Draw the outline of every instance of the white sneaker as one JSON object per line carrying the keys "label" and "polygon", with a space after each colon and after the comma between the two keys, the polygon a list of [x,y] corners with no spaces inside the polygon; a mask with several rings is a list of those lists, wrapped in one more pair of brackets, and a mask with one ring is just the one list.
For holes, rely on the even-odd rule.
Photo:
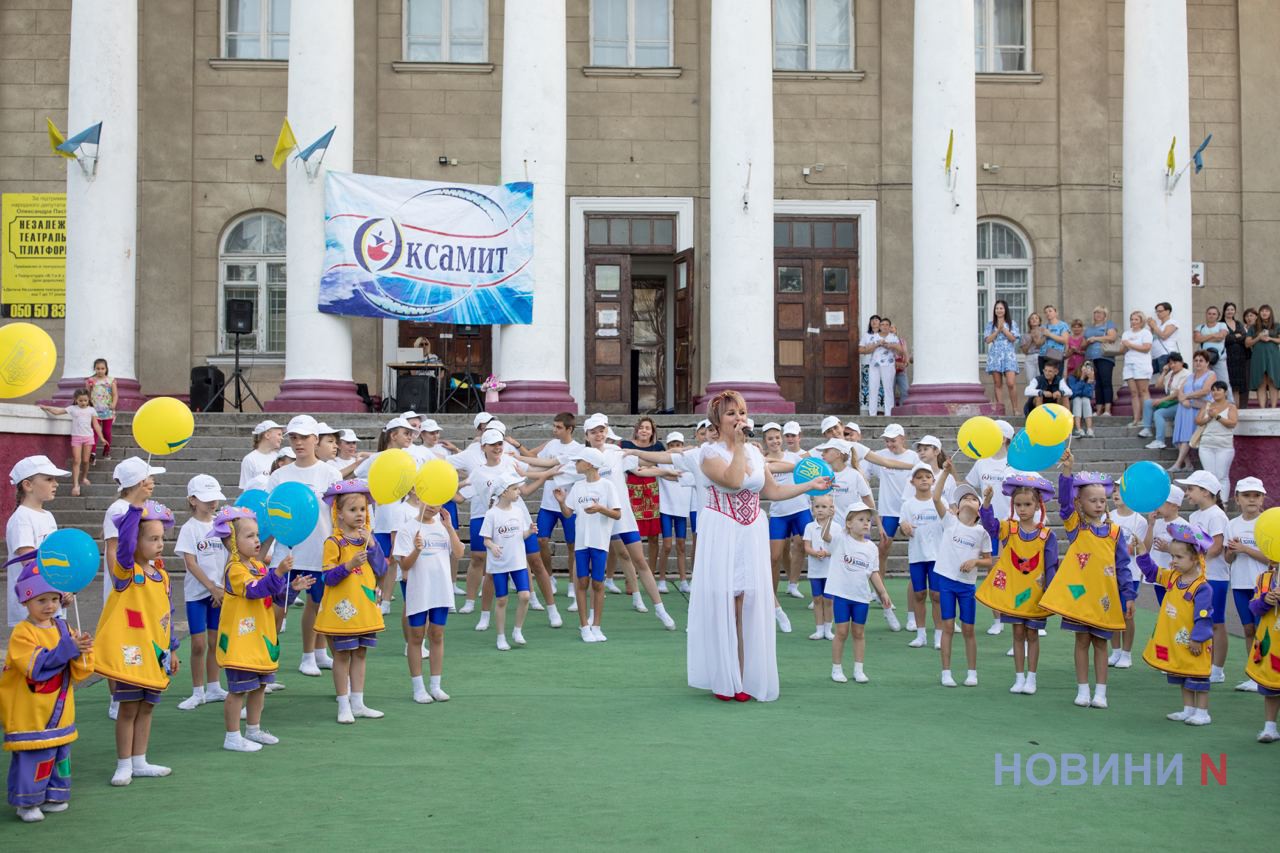
{"label": "white sneaker", "polygon": [[567,609],[568,612],[578,612],[578,606],[576,598],[570,599],[570,603]]}
{"label": "white sneaker", "polygon": [[1091,438],[1095,437],[1095,431],[1091,428],[1086,430],[1085,437]]}
{"label": "white sneaker", "polygon": [[583,642],[590,643],[595,643],[596,641],[591,626],[580,626],[580,635]]}
{"label": "white sneaker", "polygon": [[843,672],[842,666],[832,666],[831,677],[831,681],[838,683],[847,683],[848,679]]}
{"label": "white sneaker", "polygon": [[133,776],[132,767],[117,768],[110,781],[110,785],[118,787],[126,786],[131,783]]}
{"label": "white sneaker", "polygon": [[1042,628],[1037,630],[1038,636],[1043,637],[1048,635],[1047,630]]}
{"label": "white sneaker", "polygon": [[1022,674],[1017,674],[1014,684],[1010,688],[1009,692],[1013,694],[1022,694],[1026,686],[1025,676]]}
{"label": "white sneaker", "polygon": [[258,732],[247,732],[242,736],[247,740],[262,745],[275,745],[279,743],[279,739],[268,731],[260,729]]}
{"label": "white sneaker", "polygon": [[908,613],[906,624],[906,630],[911,631],[916,631],[918,626],[917,625],[916,618],[913,611]]}
{"label": "white sneaker", "polygon": [[438,702],[445,702],[449,701],[450,697],[441,687],[428,687],[428,692],[433,699]]}
{"label": "white sneaker", "polygon": [[[119,703],[115,701],[111,701],[109,704],[108,713],[108,718],[114,721],[117,719],[119,710]],[[128,784],[127,782],[123,784]]]}
{"label": "white sneaker", "polygon": [[1085,434],[1082,429],[1076,429],[1071,436],[1074,438],[1083,438]]}
{"label": "white sneaker", "polygon": [[563,626],[563,620],[559,613],[557,608],[553,605],[547,609],[549,626],[553,629],[557,629]]}
{"label": "white sneaker", "polygon": [[434,702],[433,697],[424,689],[421,691],[415,691],[413,695],[413,702],[420,704],[430,704]]}
{"label": "white sneaker", "polygon": [[43,813],[57,813],[66,811],[69,807],[69,802],[61,802],[55,803],[46,801],[38,807]]}
{"label": "white sneaker", "polygon": [[1257,736],[1257,742],[1262,743],[1270,743],[1280,741],[1280,734],[1263,729]]}
{"label": "white sneaker", "polygon": [[952,688],[957,687],[957,684],[951,674],[944,672],[941,677],[940,682],[942,686]]}
{"label": "white sneaker", "polygon": [[194,694],[181,702],[177,706],[179,710],[188,711],[196,708],[205,703],[203,695]]}
{"label": "white sneaker", "polygon": [[475,631],[482,632],[488,630],[490,626],[490,614],[483,612],[474,629]]}
{"label": "white sneaker", "polygon": [[603,642],[607,641],[607,637],[603,633],[601,627],[593,625],[591,628],[592,634],[596,642]]}
{"label": "white sneaker", "polygon": [[455,583],[453,586],[453,594],[456,596],[465,596],[465,590],[459,585]]}
{"label": "white sneaker", "polygon": [[808,610],[813,610],[814,608],[814,601],[810,600],[807,605],[806,608]]}
{"label": "white sneaker", "polygon": [[825,633],[822,627],[818,627],[813,634],[809,635],[807,639],[814,640],[821,640],[825,639]]}
{"label": "white sneaker", "polygon": [[668,585],[666,580],[662,580],[657,582],[657,588],[659,593],[664,594],[669,593]]}
{"label": "white sneaker", "polygon": [[1073,701],[1073,704],[1079,707],[1089,707],[1090,703],[1090,695],[1086,692],[1078,692],[1077,695]]}
{"label": "white sneaker", "polygon": [[655,614],[666,630],[671,631],[676,630],[676,624],[673,618],[664,610]]}
{"label": "white sneaker", "polygon": [[306,596],[299,594],[295,599],[292,606],[299,607],[303,607],[305,603]]}
{"label": "white sneaker", "polygon": [[509,651],[511,647],[510,646],[505,635],[503,634],[499,634],[496,641],[496,648],[500,651]]}
{"label": "white sneaker", "polygon": [[789,584],[787,590],[786,595],[793,598],[802,599],[805,597],[796,584]]}
{"label": "white sneaker", "polygon": [[1217,673],[1211,673],[1209,679],[1210,683],[1225,683],[1225,672],[1219,672]]}
{"label": "white sneaker", "polygon": [[1211,717],[1207,711],[1203,710],[1198,710],[1184,721],[1186,725],[1197,726],[1204,726],[1211,724]]}
{"label": "white sneaker", "polygon": [[824,633],[825,639],[829,641],[834,640],[834,634],[832,629],[830,626],[824,625]]}
{"label": "white sneaker", "polygon": [[1146,427],[1142,427],[1137,434],[1139,437],[1146,438],[1151,438],[1153,434],[1152,430]]}
{"label": "white sneaker", "polygon": [[1145,445],[1145,449],[1156,450],[1161,450],[1169,448],[1162,440],[1154,440]]}
{"label": "white sneaker", "polygon": [[512,629],[512,642],[518,645],[523,646],[528,645],[523,635],[521,628],[516,627]]}
{"label": "white sneaker", "polygon": [[545,607],[536,595],[531,595],[530,602],[530,610],[541,612],[545,610]]}
{"label": "white sneaker", "polygon": [[1025,695],[1034,695],[1037,691],[1037,686],[1034,672],[1027,677],[1022,692]]}
{"label": "white sneaker", "polygon": [[475,611],[475,605],[474,601],[467,601],[457,612],[461,615],[469,614]]}
{"label": "white sneaker", "polygon": [[430,657],[430,652],[428,642],[425,638],[421,644],[421,655],[424,660],[428,660]]}
{"label": "white sneaker", "polygon": [[280,627],[277,634],[282,634],[286,632],[287,628],[287,618],[282,618]]}
{"label": "white sneaker", "polygon": [[1090,708],[1105,709],[1109,706],[1105,696],[1100,696],[1095,694],[1089,703]]}
{"label": "white sneaker", "polygon": [[390,614],[391,610],[391,606],[390,601],[385,600],[380,603],[379,607],[381,615],[386,615]]}
{"label": "white sneaker", "polygon": [[1007,657],[1014,657],[1014,647],[1011,646],[1006,652],[1005,655]]}
{"label": "white sneaker", "polygon": [[239,719],[243,721],[247,719],[247,707],[242,707],[239,715]]}
{"label": "white sneaker", "polygon": [[305,660],[299,663],[298,671],[303,674],[312,677],[319,677],[321,673],[320,669],[314,660]]}
{"label": "white sneaker", "polygon": [[362,704],[357,707],[354,702],[352,705],[352,712],[355,717],[374,719],[380,719],[385,716],[384,712],[370,708]]}
{"label": "white sneaker", "polygon": [[632,600],[631,605],[633,610],[637,612],[644,613],[648,612],[648,608],[644,603],[640,592],[632,593]]}
{"label": "white sneaker", "polygon": [[[953,628],[953,633],[957,635],[962,634],[962,624],[959,620],[955,620]],[[988,633],[992,633],[989,630]]]}
{"label": "white sneaker", "polygon": [[690,592],[690,587],[688,582],[683,580],[679,582],[677,587],[680,592],[687,594]]}
{"label": "white sneaker", "polygon": [[604,589],[611,594],[622,594],[622,590],[618,588],[615,582],[611,579],[607,579],[604,583]]}
{"label": "white sneaker", "polygon": [[899,632],[902,630],[902,626],[895,613],[893,608],[888,608],[883,611],[885,619],[889,627],[892,632]]}
{"label": "white sneaker", "polygon": [[779,607],[775,609],[775,617],[779,630],[783,633],[792,633],[792,627],[788,615]]}
{"label": "white sneaker", "polygon": [[1116,669],[1127,669],[1132,667],[1132,657],[1130,652],[1121,652],[1120,655],[1115,664]]}
{"label": "white sneaker", "polygon": [[[17,815],[22,822],[31,823],[43,821],[45,818],[44,814],[40,807],[20,807],[16,809]],[[111,784],[115,784],[114,776]],[[128,784],[127,782],[122,784]]]}
{"label": "white sneaker", "polygon": [[[1004,623],[998,621],[993,623],[987,630],[986,633],[993,636],[1001,634],[1003,630]],[[957,623],[957,628],[959,627],[959,623]]]}
{"label": "white sneaker", "polygon": [[205,703],[211,703],[224,702],[229,694],[217,684],[207,685],[205,691]]}
{"label": "white sneaker", "polygon": [[282,691],[286,689],[286,685],[281,682],[271,682],[266,687],[266,693],[269,694]]}
{"label": "white sneaker", "polygon": [[316,658],[316,665],[322,670],[333,670],[333,659],[326,654],[323,654],[317,649]]}
{"label": "white sneaker", "polygon": [[869,678],[864,671],[855,670],[853,678],[856,683],[869,683]]}
{"label": "white sneaker", "polygon": [[1193,713],[1184,708],[1182,710],[1170,713],[1166,715],[1166,718],[1171,721],[1178,722],[1185,722],[1191,715]]}
{"label": "white sneaker", "polygon": [[1120,650],[1116,649],[1111,652],[1107,662],[1109,667],[1115,667],[1122,653]]}
{"label": "white sneaker", "polygon": [[345,709],[340,706],[337,716],[337,722],[341,724],[354,724],[355,720],[355,717],[352,711],[349,707]]}
{"label": "white sneaker", "polygon": [[916,636],[907,644],[910,648],[920,648],[926,645],[927,641],[926,637]]}
{"label": "white sneaker", "polygon": [[1258,684],[1251,679],[1246,679],[1246,680],[1238,684],[1234,688],[1235,691],[1258,693]]}
{"label": "white sneaker", "polygon": [[978,678],[976,673],[968,674],[962,684],[967,687],[973,687],[978,685]]}

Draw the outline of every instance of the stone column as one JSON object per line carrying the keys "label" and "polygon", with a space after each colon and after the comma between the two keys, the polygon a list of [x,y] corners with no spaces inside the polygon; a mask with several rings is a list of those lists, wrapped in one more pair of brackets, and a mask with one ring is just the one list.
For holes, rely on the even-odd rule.
{"label": "stone column", "polygon": [[318,295],[324,255],[324,175],[329,170],[351,172],[353,165],[354,133],[354,0],[310,0],[291,4],[288,82],[288,118],[300,145],[304,147],[336,124],[336,129],[315,179],[308,178],[303,163],[291,157],[286,164],[287,210],[287,264],[286,353],[285,376],[277,396],[265,404],[268,411],[355,412],[365,409],[352,382],[352,336],[349,318],[318,312]]}
{"label": "stone column", "polygon": [[1193,315],[1190,279],[1191,247],[1191,175],[1184,174],[1171,193],[1167,190],[1167,158],[1171,140],[1176,137],[1176,168],[1185,164],[1194,144],[1189,138],[1189,83],[1186,3],[1163,0],[1126,0],[1124,39],[1122,238],[1124,311],[1114,320],[1119,328],[1127,329],[1128,313],[1136,309],[1152,316],[1156,302],[1168,301],[1179,328],[1178,339],[1189,346],[1196,319]]}
{"label": "stone column", "polygon": [[532,181],[534,186],[534,295],[532,324],[503,326],[495,338],[495,372],[506,385],[497,404],[487,406],[491,411],[517,413],[552,413],[578,410],[567,383],[566,274],[567,49],[565,0],[544,0],[538,3],[507,3],[504,14],[501,137],[501,175],[504,182]]}
{"label": "stone column", "polygon": [[55,400],[64,404],[91,373],[95,358],[106,358],[119,390],[119,410],[134,410],[144,401],[137,379],[136,275],[138,167],[138,1],[75,0],[71,11],[67,136],[102,121],[96,173],[90,178],[77,162],[67,161],[67,244],[65,332],[62,347],[64,365]]}
{"label": "stone column", "polygon": [[732,389],[742,393],[752,412],[794,413],[795,404],[782,398],[775,376],[773,225],[774,171],[772,7],[767,0],[711,0],[710,201],[709,377],[699,410],[719,391]]}
{"label": "stone column", "polygon": [[[976,297],[976,151],[974,31],[974,12],[972,0],[916,0],[914,22],[912,134],[912,282],[914,379],[904,411],[920,414],[974,413],[993,409],[980,385]],[[952,132],[954,136],[950,175],[946,168],[946,155]]]}

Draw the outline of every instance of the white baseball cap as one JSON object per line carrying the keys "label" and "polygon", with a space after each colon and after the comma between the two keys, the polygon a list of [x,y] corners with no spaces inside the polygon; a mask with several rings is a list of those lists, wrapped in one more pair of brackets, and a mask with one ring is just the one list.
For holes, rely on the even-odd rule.
{"label": "white baseball cap", "polygon": [[782,430],[783,435],[801,435],[801,428],[799,423],[795,421],[788,421],[783,425]]}
{"label": "white baseball cap", "polygon": [[846,457],[850,455],[852,448],[849,442],[842,439],[838,439],[832,438],[823,443],[816,446],[814,450],[820,452],[827,449],[834,449],[838,451]]}
{"label": "white baseball cap", "polygon": [[861,434],[862,431],[860,427],[856,422],[851,421],[844,424],[844,428],[857,433]]}
{"label": "white baseball cap", "polygon": [[881,435],[882,438],[893,438],[905,436],[905,431],[901,424],[895,423],[891,423],[886,426]]}
{"label": "white baseball cap", "polygon": [[494,416],[486,412],[480,412],[473,418],[473,426],[477,429],[486,424],[494,418]]}
{"label": "white baseball cap", "polygon": [[1267,494],[1264,484],[1258,477],[1248,477],[1240,480],[1236,483],[1235,492],[1237,495],[1243,492],[1256,492],[1264,495]]}
{"label": "white baseball cap", "polygon": [[1015,437],[1016,431],[1012,425],[1006,421],[1002,420],[996,420],[995,422],[999,428],[1005,440],[1011,440]]}
{"label": "white baseball cap", "polygon": [[427,418],[422,421],[418,431],[425,432],[439,432],[441,429],[437,422],[430,418]]}
{"label": "white baseball cap", "polygon": [[824,433],[831,428],[841,426],[841,422],[837,416],[826,416],[821,423],[820,432]]}
{"label": "white baseball cap", "polygon": [[16,485],[31,477],[42,474],[54,477],[68,476],[70,472],[57,468],[47,456],[41,455],[24,457],[16,463],[11,470],[11,484]]}
{"label": "white baseball cap", "polygon": [[290,446],[286,445],[277,452],[277,458],[284,457],[291,459],[296,459],[296,455]]}
{"label": "white baseball cap", "polygon": [[908,479],[912,479],[917,471],[927,471],[932,474],[934,473],[932,467],[927,463],[921,461],[914,464],[910,470]]}
{"label": "white baseball cap", "polygon": [[505,438],[504,434],[500,430],[489,428],[482,433],[480,440],[481,445],[499,444],[503,442]]}
{"label": "white baseball cap", "polygon": [[701,419],[696,426],[696,430],[702,430],[700,429],[710,428],[711,424],[710,421],[706,419]]}
{"label": "white baseball cap", "polygon": [[623,439],[617,434],[609,427],[606,437],[609,441],[619,442]]}
{"label": "white baseball cap", "polygon": [[591,417],[597,417],[602,419],[607,424],[609,421],[608,417],[605,413],[597,412],[593,413]]}
{"label": "white baseball cap", "polygon": [[762,428],[762,433],[766,433],[772,430],[777,430],[781,432],[782,428],[778,423],[770,421],[765,424]]}
{"label": "white baseball cap", "polygon": [[345,442],[352,442],[352,443],[360,441],[355,432],[349,429],[344,429],[339,432],[338,437],[340,441]]}
{"label": "white baseball cap", "polygon": [[325,422],[318,422],[316,429],[316,435],[339,435],[340,431],[338,429],[330,427]]}
{"label": "white baseball cap", "polygon": [[668,444],[675,442],[685,443],[685,438],[682,432],[677,431],[673,431],[667,434],[665,441]]}
{"label": "white baseball cap", "polygon": [[271,429],[283,429],[282,425],[279,424],[273,420],[268,419],[260,422],[253,428],[252,435],[257,436]]}
{"label": "white baseball cap", "polygon": [[217,480],[210,475],[200,474],[191,478],[187,485],[187,496],[206,502],[216,501],[225,501],[226,499]]}
{"label": "white baseball cap", "polygon": [[486,430],[497,430],[505,435],[508,431],[508,430],[505,424],[496,418],[490,420],[487,425]]}
{"label": "white baseball cap", "polygon": [[606,462],[604,454],[595,448],[587,447],[583,447],[574,451],[568,458],[572,461],[585,461],[593,467],[599,470],[605,466]]}
{"label": "white baseball cap", "polygon": [[584,431],[590,431],[602,426],[608,426],[607,418],[603,415],[599,414],[593,414],[587,418],[584,424]]}
{"label": "white baseball cap", "polygon": [[423,416],[419,414],[412,410],[410,410],[399,415],[406,420],[421,419]]}
{"label": "white baseball cap", "polygon": [[299,435],[305,436],[312,435],[319,435],[318,429],[319,425],[316,419],[308,414],[294,416],[289,422],[286,428],[286,434]]}
{"label": "white baseball cap", "polygon": [[1172,504],[1177,507],[1181,507],[1185,498],[1185,493],[1181,488],[1175,485],[1171,485],[1165,502]]}
{"label": "white baseball cap", "polygon": [[1197,470],[1186,478],[1174,481],[1180,485],[1197,486],[1205,489],[1214,495],[1218,495],[1223,490],[1220,482],[1216,476],[1209,472],[1204,470]]}
{"label": "white baseball cap", "polygon": [[383,432],[389,432],[397,428],[403,428],[415,433],[419,430],[402,417],[398,416],[389,420],[383,428]]}
{"label": "white baseball cap", "polygon": [[853,514],[859,512],[866,511],[870,512],[872,508],[860,500],[858,500],[847,506],[842,513],[842,520],[847,521],[848,517]]}
{"label": "white baseball cap", "polygon": [[503,473],[498,479],[496,484],[497,488],[494,492],[494,496],[500,494],[504,491],[512,486],[524,484],[526,478],[517,472],[508,470]]}
{"label": "white baseball cap", "polygon": [[925,435],[915,442],[916,446],[931,446],[941,450],[942,446],[941,441],[936,436],[930,435]]}
{"label": "white baseball cap", "polygon": [[113,473],[113,478],[121,489],[133,487],[143,482],[150,476],[165,473],[165,468],[152,466],[139,457],[134,456],[127,458],[115,466]]}

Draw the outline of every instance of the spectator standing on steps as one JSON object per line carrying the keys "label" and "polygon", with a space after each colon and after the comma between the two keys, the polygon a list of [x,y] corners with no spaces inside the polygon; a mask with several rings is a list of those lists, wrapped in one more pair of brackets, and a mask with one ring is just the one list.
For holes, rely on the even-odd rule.
{"label": "spectator standing on steps", "polygon": [[1097,414],[1107,416],[1112,414],[1111,408],[1114,400],[1113,383],[1115,363],[1115,357],[1104,352],[1104,345],[1116,342],[1119,333],[1114,323],[1109,320],[1109,311],[1105,306],[1099,305],[1093,309],[1092,316],[1093,323],[1084,329],[1086,347],[1085,358],[1093,362],[1095,374]]}

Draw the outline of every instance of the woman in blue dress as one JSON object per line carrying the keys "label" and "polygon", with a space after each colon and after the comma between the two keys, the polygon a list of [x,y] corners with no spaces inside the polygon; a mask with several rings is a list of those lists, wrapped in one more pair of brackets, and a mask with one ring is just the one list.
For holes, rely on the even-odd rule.
{"label": "woman in blue dress", "polygon": [[1178,449],[1178,458],[1168,470],[1172,472],[1192,470],[1190,463],[1190,441],[1196,428],[1195,420],[1199,410],[1205,404],[1211,393],[1212,385],[1216,378],[1209,365],[1209,354],[1204,350],[1198,350],[1194,353],[1192,375],[1187,378],[1178,394],[1179,402],[1174,424],[1173,441]]}
{"label": "woman in blue dress", "polygon": [[1003,403],[1005,415],[1016,414],[1018,405],[1015,387],[1018,369],[1016,348],[1019,338],[1019,331],[1016,323],[1012,320],[1007,303],[1003,300],[996,300],[993,307],[992,319],[986,325],[984,333],[987,350],[986,372],[991,376],[995,405],[1002,405],[1001,395],[1002,387],[1007,393],[1007,402]]}

